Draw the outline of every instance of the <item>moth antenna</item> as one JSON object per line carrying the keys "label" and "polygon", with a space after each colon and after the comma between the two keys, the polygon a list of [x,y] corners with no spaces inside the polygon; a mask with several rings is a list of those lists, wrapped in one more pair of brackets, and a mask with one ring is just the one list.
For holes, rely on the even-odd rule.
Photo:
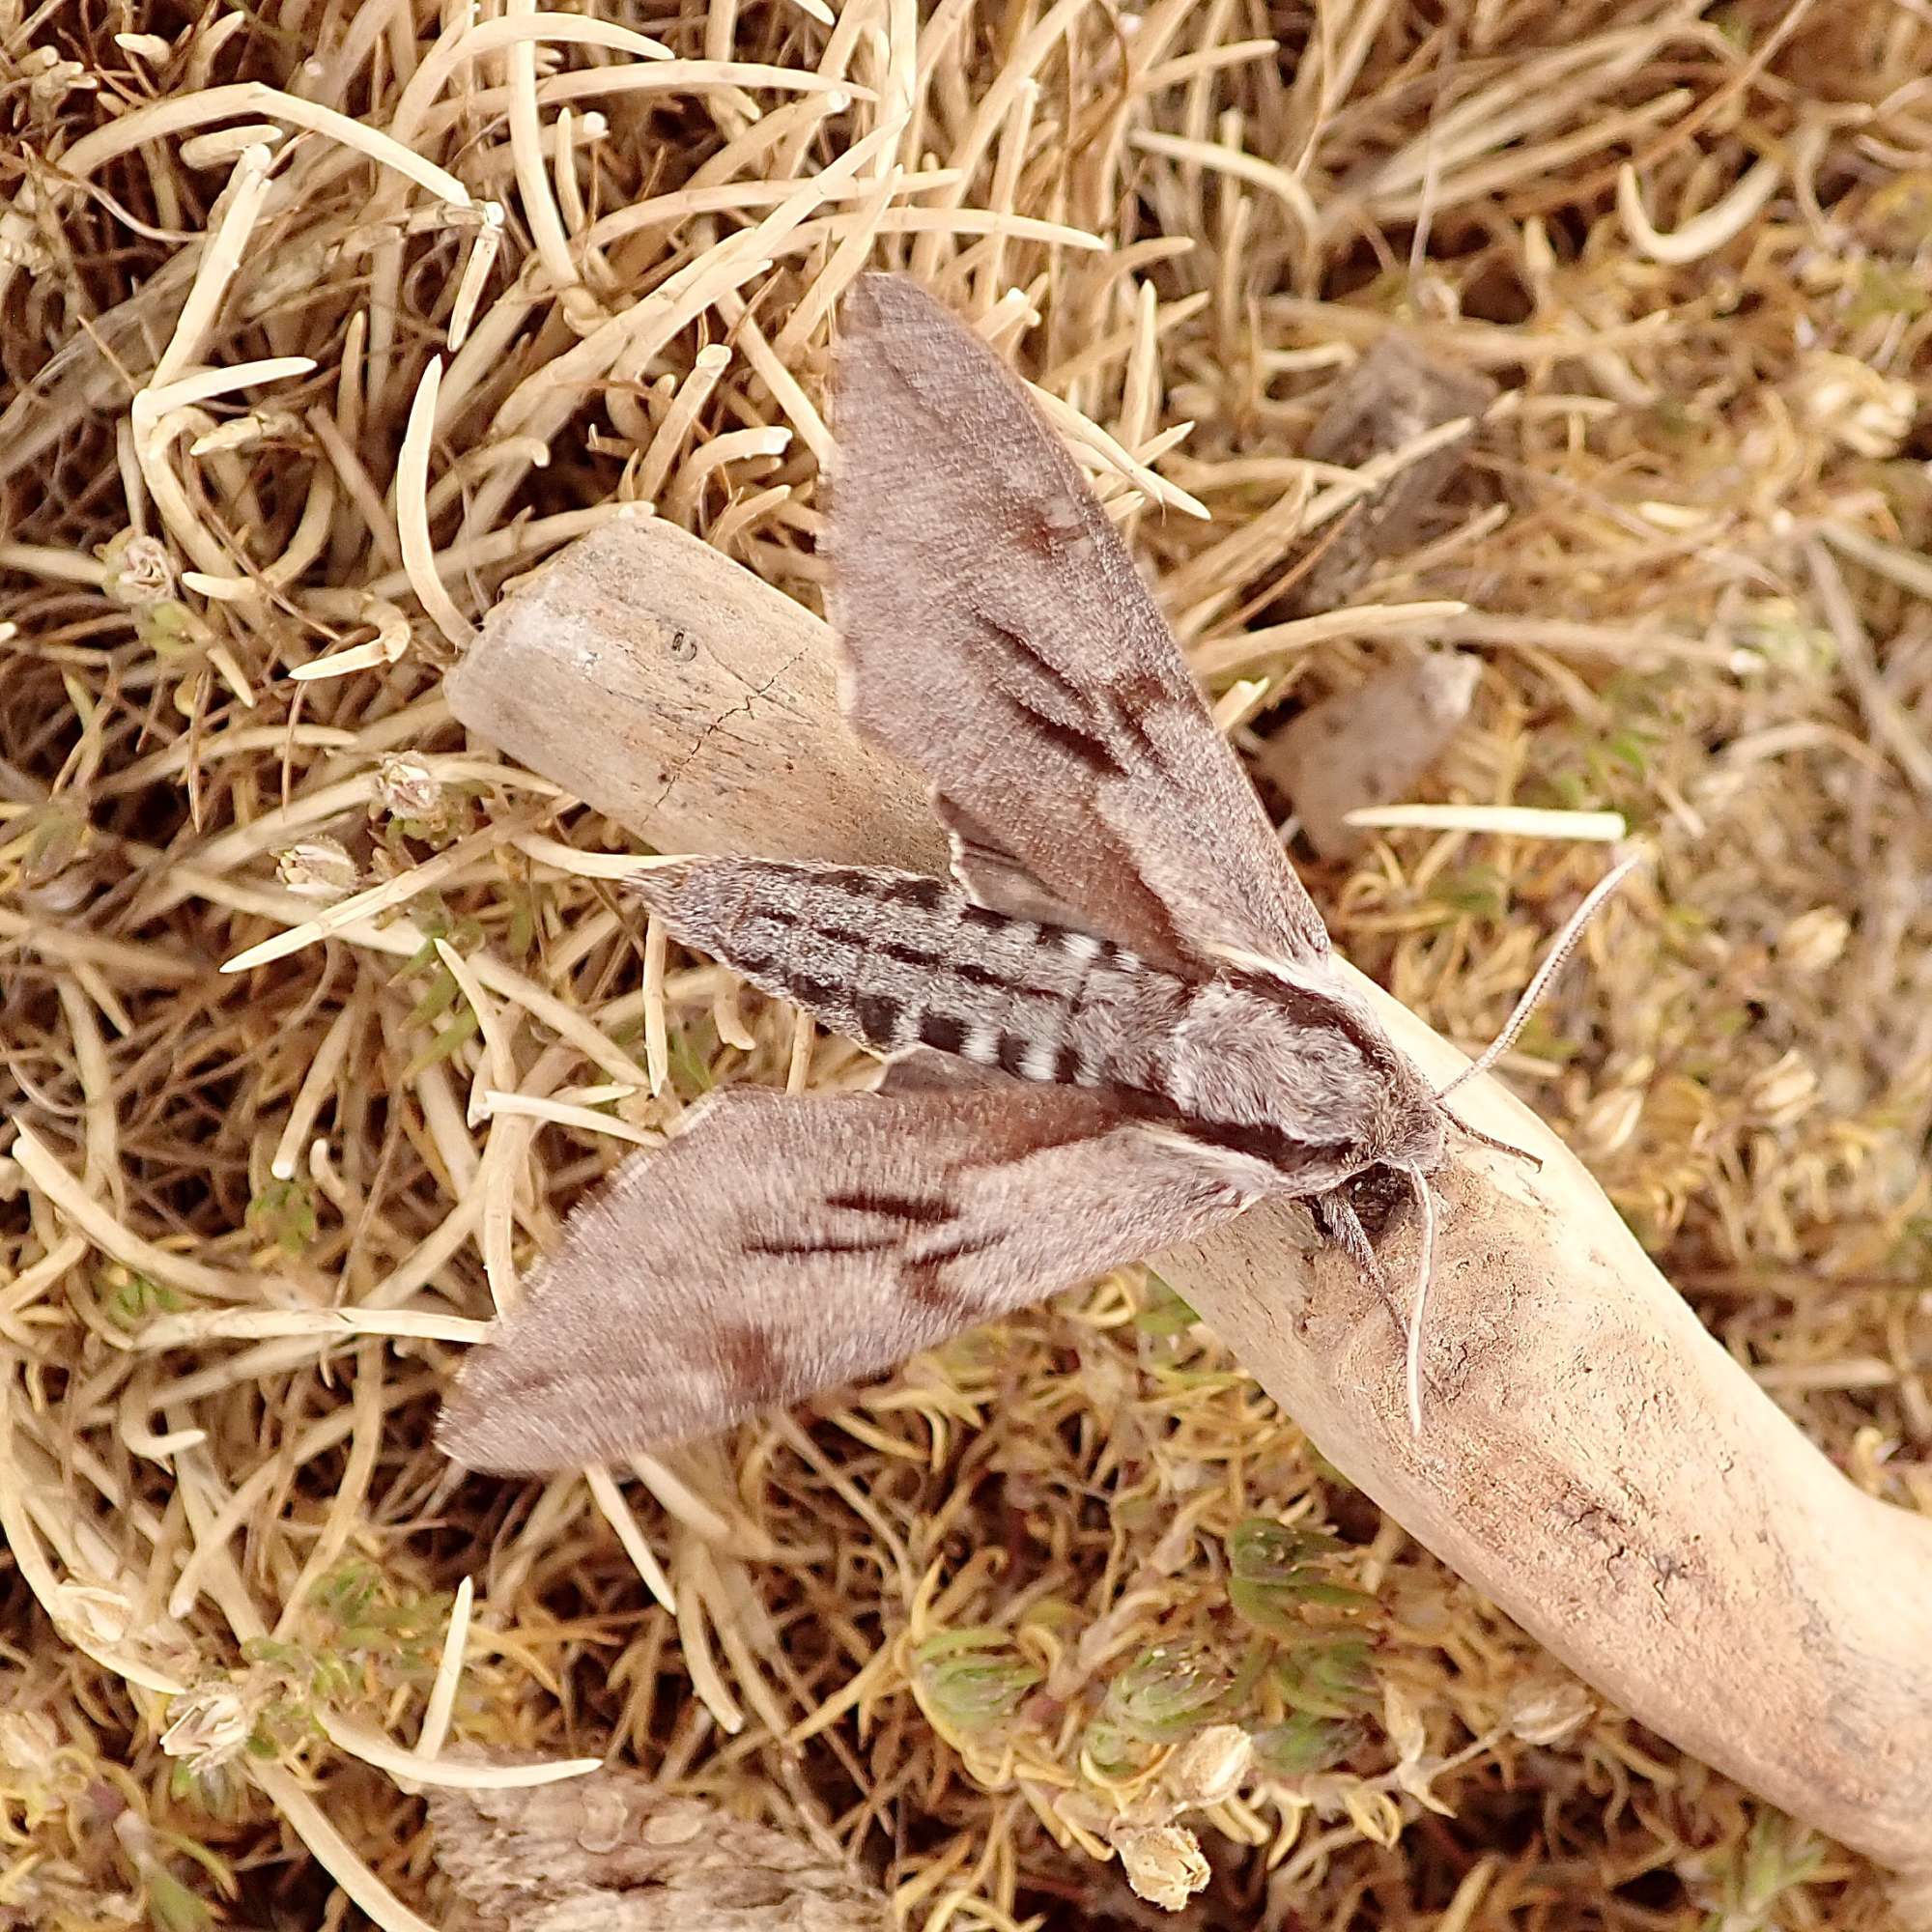
{"label": "moth antenna", "polygon": [[1421,1216],[1421,1240],[1416,1290],[1406,1327],[1406,1380],[1407,1405],[1412,1435],[1419,1437],[1422,1430],[1422,1390],[1421,1358],[1425,1318],[1432,1280],[1435,1228],[1435,1212],[1433,1195],[1420,1169],[1409,1168],[1403,1170],[1408,1175]]}
{"label": "moth antenna", "polygon": [[1441,1110],[1448,1123],[1471,1140],[1493,1151],[1508,1154],[1528,1162],[1532,1168],[1540,1170],[1544,1160],[1540,1155],[1492,1135],[1469,1123],[1445,1105]]}
{"label": "moth antenna", "polygon": [[1644,855],[1635,853],[1619,864],[1594,887],[1565,924],[1497,1036],[1480,1056],[1435,1093],[1435,1100],[1442,1101],[1467,1081],[1489,1070],[1515,1041],[1593,919],[1633,869],[1641,865]]}

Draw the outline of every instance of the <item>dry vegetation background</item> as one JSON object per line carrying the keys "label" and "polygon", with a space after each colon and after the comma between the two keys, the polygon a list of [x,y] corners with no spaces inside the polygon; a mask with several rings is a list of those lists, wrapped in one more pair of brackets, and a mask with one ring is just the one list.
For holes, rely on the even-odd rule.
{"label": "dry vegetation background", "polygon": [[[1932,14],[1916,0],[1441,2],[716,0],[710,11],[288,0],[202,8],[0,3],[0,1923],[62,1928],[479,1923],[435,1855],[424,1786],[521,1778],[464,1748],[619,1759],[857,1868],[911,1927],[1883,1927],[1884,1880],[1601,1707],[1343,1483],[1156,1281],[1116,1277],[805,1415],[594,1482],[453,1484],[429,1433],[447,1367],[592,1175],[717,1080],[850,1082],[860,1062],[693,961],[651,959],[574,857],[624,839],[452,725],[439,675],[502,582],[601,520],[645,503],[811,603],[829,311],[862,265],[906,266],[972,314],[1071,411],[1206,681],[1249,679],[1247,741],[1432,636],[1478,656],[1476,703],[1429,797],[1623,811],[1659,856],[1511,1065],[1718,1331],[1861,1487],[1932,1509],[1925,1143],[1932,1088]],[[1328,623],[1285,615],[1312,483],[1297,453],[1331,382],[1396,317],[1503,385],[1455,498]],[[1343,948],[1445,1033],[1483,1038],[1602,848],[1411,829],[1309,876]],[[351,890],[408,875],[394,903],[254,971],[216,969]],[[1215,1869],[1178,1921],[1136,1895],[1187,1884],[1186,1823]]]}

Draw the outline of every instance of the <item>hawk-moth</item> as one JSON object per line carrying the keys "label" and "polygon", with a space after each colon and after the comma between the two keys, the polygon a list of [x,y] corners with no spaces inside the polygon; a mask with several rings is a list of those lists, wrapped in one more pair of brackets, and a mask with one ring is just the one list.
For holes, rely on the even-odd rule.
{"label": "hawk-moth", "polygon": [[[952,842],[953,878],[727,857],[646,863],[628,884],[677,938],[889,1058],[878,1094],[817,1097],[730,1092],[702,1101],[667,1148],[637,1157],[573,1215],[532,1295],[465,1365],[442,1422],[441,1444],[464,1464],[513,1473],[568,1467],[713,1432],[751,1412],[889,1368],[920,1349],[1070,1284],[1203,1235],[1265,1196],[1296,1196],[1388,1297],[1346,1184],[1379,1168],[1406,1179],[1421,1208],[1418,1281],[1426,1289],[1433,1213],[1427,1180],[1458,1122],[1335,969],[1325,929],[1106,513],[1016,380],[973,332],[907,279],[870,273],[845,297],[832,399],[838,448],[828,527],[833,617],[845,652],[844,706],[855,726],[924,771]],[[1418,1417],[1419,1293],[1410,1317],[1410,1417]]]}

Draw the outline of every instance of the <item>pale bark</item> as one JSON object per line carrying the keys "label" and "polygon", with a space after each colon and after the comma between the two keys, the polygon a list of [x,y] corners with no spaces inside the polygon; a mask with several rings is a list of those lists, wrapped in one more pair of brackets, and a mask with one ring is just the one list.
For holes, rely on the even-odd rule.
{"label": "pale bark", "polygon": [[[1406,1420],[1400,1345],[1387,1315],[1338,1255],[1309,1253],[1294,1210],[1259,1210],[1162,1268],[1332,1463],[1413,1534],[1586,1678],[1644,1722],[1802,1819],[1902,1870],[1932,1870],[1932,1523],[1869,1499],[1844,1479],[1715,1341],[1647,1258],[1587,1172],[1525,1108],[1490,1079],[1458,1094],[1463,1117],[1543,1156],[1543,1167],[1460,1148],[1444,1176],[1426,1365],[1426,1430],[1413,1440]],[[666,850],[727,851],[943,867],[944,848],[916,779],[853,740],[837,709],[832,634],[796,604],[675,528],[646,523],[607,528],[510,593],[447,688],[464,723]],[[1378,990],[1376,1001],[1399,1043],[1443,1078],[1463,1063],[1459,1053]],[[1388,1238],[1397,1281],[1415,1237],[1399,1228]]]}
{"label": "pale bark", "polygon": [[[782,1832],[734,1815],[712,1803],[661,1791],[639,1772],[610,1765],[586,1776],[541,1785],[471,1789],[431,1788],[429,1807],[436,1857],[472,1911],[479,1932],[891,1932],[892,1916],[882,1890],[828,1846],[816,1845],[805,1831]],[[513,1753],[492,1752],[497,1762],[512,1762]]]}

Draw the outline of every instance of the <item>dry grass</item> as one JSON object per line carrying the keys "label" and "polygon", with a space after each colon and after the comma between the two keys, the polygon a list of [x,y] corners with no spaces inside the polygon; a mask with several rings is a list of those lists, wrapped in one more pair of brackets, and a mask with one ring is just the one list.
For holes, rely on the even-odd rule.
{"label": "dry grass", "polygon": [[[784,1826],[815,1816],[925,1929],[1152,1922],[1106,1857],[1112,1837],[1147,1885],[1177,1847],[1151,1828],[1190,1806],[1217,1868],[1187,1924],[1690,1927],[1880,1927],[1882,1880],[1589,1700],[1341,1481],[1155,1283],[1115,1278],[807,1416],[594,1483],[452,1485],[428,1437],[442,1373],[591,1175],[714,1080],[843,1082],[857,1065],[695,962],[649,960],[569,857],[622,838],[452,727],[438,675],[504,578],[638,500],[811,600],[828,311],[862,265],[908,266],[1014,349],[1086,445],[1209,681],[1264,677],[1249,718],[1357,680],[1418,626],[1481,652],[1483,683],[1433,799],[1621,811],[1660,852],[1657,893],[1571,980],[1512,1065],[1730,1345],[1861,1487],[1932,1509],[1926,1134],[1932,1123],[1932,500],[1924,423],[1932,317],[1932,15],[1893,0],[1319,7],[1158,0],[1142,11],[769,0],[646,17],[269,0],[255,9],[0,9],[0,352],[12,399],[1,421],[0,1327],[4,1355],[0,1924],[447,1923],[418,1786],[466,1775],[446,1740],[637,1759],[672,1786]],[[1282,614],[1309,533],[1350,486],[1296,460],[1331,376],[1398,314],[1503,383],[1472,476],[1425,547],[1382,568],[1348,627]],[[1484,1037],[1598,857],[1586,845],[1419,824],[1312,883],[1343,947],[1445,1032]],[[353,887],[398,879],[392,909],[248,973],[216,969]],[[1263,1731],[1257,1759],[1217,1757],[1229,1719]]]}

